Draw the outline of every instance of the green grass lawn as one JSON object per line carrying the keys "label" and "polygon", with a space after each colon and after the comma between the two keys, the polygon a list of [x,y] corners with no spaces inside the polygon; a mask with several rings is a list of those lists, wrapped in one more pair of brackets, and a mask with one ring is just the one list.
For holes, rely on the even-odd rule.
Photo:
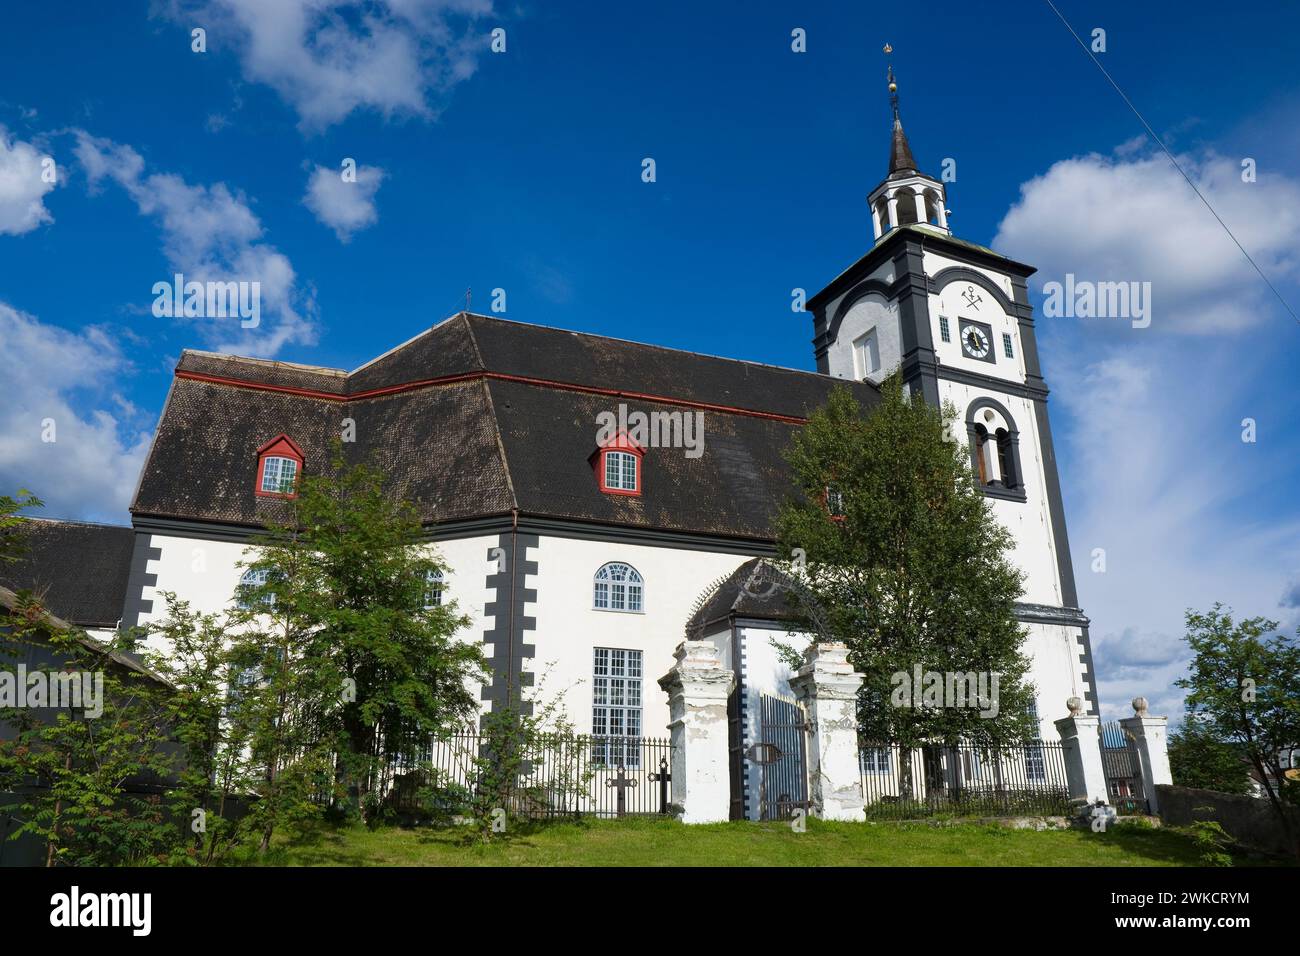
{"label": "green grass lawn", "polygon": [[[732,823],[688,826],[664,818],[537,824],[498,837],[489,845],[472,843],[464,829],[322,829],[307,837],[278,843],[262,863],[286,866],[575,866],[625,865],[644,866],[889,866],[912,865],[975,866],[1170,866],[1199,865],[1198,853],[1188,836],[1176,830],[1123,825],[1103,834],[1077,830],[1051,831],[1014,830],[994,825],[966,824],[942,827],[892,823],[868,824],[809,821],[806,832],[797,833],[783,823]],[[1239,864],[1258,862],[1241,858]]]}

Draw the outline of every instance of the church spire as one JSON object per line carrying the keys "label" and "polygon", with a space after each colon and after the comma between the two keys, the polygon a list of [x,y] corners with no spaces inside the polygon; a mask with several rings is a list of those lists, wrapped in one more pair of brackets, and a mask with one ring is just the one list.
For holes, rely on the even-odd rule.
{"label": "church spire", "polygon": [[[902,126],[899,109],[898,89],[891,62],[888,66],[887,78],[893,117],[892,140],[888,174],[891,178],[897,175],[915,175],[918,171],[907,138]],[[892,46],[886,43],[883,49],[887,56],[892,52]]]}
{"label": "church spire", "polygon": [[[874,239],[878,242],[893,230],[901,226],[922,225],[950,235],[945,207],[946,191],[943,183],[919,171],[901,123],[897,82],[890,62],[887,72],[888,87],[893,118],[889,169],[885,179],[868,196]],[[883,48],[887,58],[894,50],[887,42]]]}

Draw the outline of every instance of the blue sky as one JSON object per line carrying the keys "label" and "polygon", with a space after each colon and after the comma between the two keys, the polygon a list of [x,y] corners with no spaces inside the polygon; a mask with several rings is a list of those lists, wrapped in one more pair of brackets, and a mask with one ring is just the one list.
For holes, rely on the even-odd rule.
{"label": "blue sky", "polygon": [[[507,317],[787,366],[812,368],[809,318],[790,311],[791,288],[818,289],[868,248],[871,225],[863,198],[885,173],[889,118],[881,44],[893,43],[906,128],[921,166],[934,173],[948,156],[958,164],[948,199],[955,233],[1040,266],[1042,280],[1076,276],[1153,283],[1153,325],[1039,317],[1039,330],[1082,604],[1093,619],[1104,705],[1113,715],[1136,692],[1176,714],[1182,609],[1219,599],[1294,627],[1300,617],[1300,397],[1300,325],[1281,308],[1046,4],[932,3],[921,17],[900,5],[664,3],[648,6],[443,0],[311,4],[331,16],[304,16],[301,0],[26,5],[7,12],[0,44],[0,317],[11,382],[0,424],[0,489],[28,485],[48,499],[47,515],[121,521],[178,354],[183,347],[226,348],[351,369],[452,313],[472,286],[476,310],[486,311],[492,288],[507,290]],[[1176,19],[1140,3],[1058,3],[1080,34],[1106,30],[1103,62],[1297,311],[1300,238],[1300,13],[1283,5],[1180,3]],[[263,280],[265,304],[259,329],[153,317],[151,288],[178,268]],[[332,173],[349,156],[362,168],[360,190],[338,191]],[[57,162],[56,185],[34,176],[44,156]],[[59,423],[57,443],[38,440],[46,416]],[[207,53],[191,51],[191,28],[207,30]],[[807,53],[791,52],[793,28],[807,30]],[[505,53],[488,51],[492,29],[506,30]],[[657,182],[641,182],[642,158],[655,158]],[[1255,159],[1257,181],[1240,182],[1240,161]],[[1242,418],[1256,420],[1257,442],[1242,442]]]}

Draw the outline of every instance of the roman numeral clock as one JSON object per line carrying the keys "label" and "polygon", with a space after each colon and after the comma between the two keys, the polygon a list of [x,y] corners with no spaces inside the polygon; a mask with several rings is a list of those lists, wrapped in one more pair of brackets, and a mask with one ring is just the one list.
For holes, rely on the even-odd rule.
{"label": "roman numeral clock", "polygon": [[966,319],[959,319],[959,337],[963,354],[967,357],[992,363],[996,361],[992,347],[992,329],[990,325]]}

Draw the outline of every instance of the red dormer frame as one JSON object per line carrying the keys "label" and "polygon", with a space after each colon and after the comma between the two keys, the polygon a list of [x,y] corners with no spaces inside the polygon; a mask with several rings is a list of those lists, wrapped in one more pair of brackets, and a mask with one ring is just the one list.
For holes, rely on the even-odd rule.
{"label": "red dormer frame", "polygon": [[[829,497],[832,485],[828,485],[824,487],[820,497],[820,503],[828,518],[833,522],[838,524],[844,522],[846,517],[844,514],[835,514],[831,511]],[[841,497],[844,492],[840,491]]]}
{"label": "red dormer frame", "polygon": [[[255,481],[255,495],[261,497],[291,499],[296,497],[296,488],[303,472],[304,456],[298,445],[285,434],[281,433],[257,449],[258,462]],[[276,457],[294,460],[297,466],[294,483],[295,491],[287,493],[263,491],[262,486],[266,462],[269,457]]]}
{"label": "red dormer frame", "polygon": [[[624,432],[619,432],[615,437],[599,448],[592,456],[591,460],[600,491],[612,495],[639,496],[643,494],[645,483],[644,458],[645,450]],[[632,454],[636,460],[637,488],[633,490],[609,487],[606,483],[606,457],[611,452],[623,452]]]}

